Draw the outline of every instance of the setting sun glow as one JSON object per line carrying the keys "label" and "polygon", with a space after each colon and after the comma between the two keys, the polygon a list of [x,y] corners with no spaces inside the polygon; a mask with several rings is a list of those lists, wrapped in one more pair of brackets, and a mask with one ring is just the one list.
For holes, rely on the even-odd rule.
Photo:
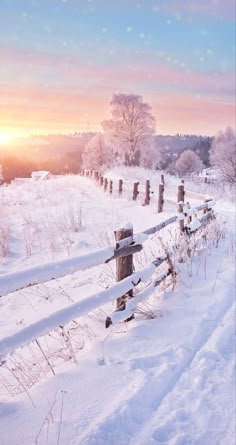
{"label": "setting sun glow", "polygon": [[15,138],[13,134],[9,132],[4,132],[0,131],[0,146],[3,145],[9,145],[14,142]]}

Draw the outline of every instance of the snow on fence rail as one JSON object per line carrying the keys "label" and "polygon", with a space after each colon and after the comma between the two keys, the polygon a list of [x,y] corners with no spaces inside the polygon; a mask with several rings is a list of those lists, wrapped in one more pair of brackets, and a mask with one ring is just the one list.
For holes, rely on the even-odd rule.
{"label": "snow on fence rail", "polygon": [[[132,315],[138,303],[149,297],[157,285],[173,272],[171,261],[168,253],[155,260],[141,271],[133,272],[133,254],[143,249],[143,244],[150,235],[158,232],[165,227],[179,220],[180,230],[185,230],[190,234],[204,225],[213,214],[212,208],[214,204],[213,199],[209,201],[192,209],[181,204],[181,212],[165,221],[140,233],[133,234],[133,230],[130,226],[122,229],[116,233],[117,242],[115,246],[110,246],[85,255],[39,266],[13,273],[0,276],[0,296],[4,295],[32,285],[42,283],[60,277],[117,259],[117,283],[109,288],[84,299],[43,319],[0,341],[0,356],[4,356],[57,328],[69,322],[74,318],[85,314],[117,298],[117,310],[106,320],[106,327],[115,322],[125,320]],[[151,278],[158,267],[167,261],[169,269],[164,273],[160,273],[143,291],[139,292],[135,298],[131,298],[133,289],[141,282],[145,282]],[[204,213],[200,218],[192,220],[192,216],[203,209]],[[188,222],[184,227],[183,222],[187,216]]]}
{"label": "snow on fence rail", "polygon": [[183,213],[174,216],[152,227],[147,229],[140,233],[134,234],[117,242],[115,246],[108,246],[104,248],[96,250],[87,254],[61,260],[54,262],[47,263],[22,270],[2,275],[0,275],[0,297],[33,285],[46,282],[55,279],[63,277],[70,274],[96,266],[107,263],[117,258],[128,256],[133,254],[142,250],[144,241],[151,235],[156,233],[165,227],[177,221],[182,217],[189,217],[191,213],[198,212],[205,209],[209,209],[212,201],[200,205],[192,209],[184,209]]}

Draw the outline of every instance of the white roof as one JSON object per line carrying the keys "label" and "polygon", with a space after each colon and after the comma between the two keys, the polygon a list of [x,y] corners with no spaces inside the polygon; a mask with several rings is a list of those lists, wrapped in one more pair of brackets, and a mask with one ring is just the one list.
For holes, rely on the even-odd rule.
{"label": "white roof", "polygon": [[35,171],[37,172],[32,172],[31,176],[33,177],[31,178],[39,179],[39,178],[43,179],[49,175],[51,173],[48,171]]}

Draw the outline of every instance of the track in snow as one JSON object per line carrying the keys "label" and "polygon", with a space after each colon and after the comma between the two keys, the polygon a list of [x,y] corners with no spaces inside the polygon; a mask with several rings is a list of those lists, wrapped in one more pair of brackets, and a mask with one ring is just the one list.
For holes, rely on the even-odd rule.
{"label": "track in snow", "polygon": [[[217,360],[217,354],[207,353],[207,346],[217,334],[219,337],[225,333],[220,327],[229,315],[234,313],[234,300],[233,291],[229,289],[228,295],[224,295],[224,283],[219,290],[224,296],[219,304],[213,303],[210,307],[207,314],[200,322],[191,342],[187,342],[176,350],[170,349],[164,353],[141,359],[135,359],[130,362],[131,372],[141,368],[145,376],[142,386],[131,397],[128,393],[125,400],[113,411],[112,415],[93,430],[87,435],[80,438],[81,445],[103,445],[107,444],[122,445],[170,444],[173,438],[173,444],[179,445],[190,444],[215,445],[222,442],[216,442],[213,429],[212,433],[213,437],[212,442],[201,442],[201,437],[195,432],[196,442],[193,433],[190,438],[186,430],[178,440],[178,434],[179,424],[183,424],[182,430],[189,429],[185,419],[194,420],[187,415],[191,407],[191,397],[188,392],[199,402],[199,393],[201,386],[198,390],[194,389],[191,394],[191,376],[198,367],[197,379],[204,380],[202,373],[207,370],[199,365],[204,357],[208,360]],[[180,388],[187,379],[190,383],[185,390],[186,396],[182,403],[189,403],[183,410],[179,408],[175,413],[176,417],[173,416],[173,406],[178,398],[176,394],[181,394]],[[207,425],[198,428],[203,430],[203,434],[207,434]],[[222,411],[218,411],[219,420],[222,416]],[[232,441],[226,445],[233,445]],[[165,411],[165,416],[160,414]],[[168,421],[164,422],[167,415]],[[217,423],[215,417],[213,423]],[[227,366],[227,361],[223,364]],[[227,422],[224,415],[225,424]],[[232,334],[232,328],[229,333]]]}

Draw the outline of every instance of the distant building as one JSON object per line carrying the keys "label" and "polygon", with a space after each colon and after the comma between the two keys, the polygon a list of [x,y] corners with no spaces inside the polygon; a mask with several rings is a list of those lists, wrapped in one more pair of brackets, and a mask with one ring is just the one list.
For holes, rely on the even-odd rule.
{"label": "distant building", "polygon": [[48,171],[35,171],[37,172],[32,172],[31,176],[32,180],[36,182],[37,181],[42,181],[52,179],[55,177]]}

